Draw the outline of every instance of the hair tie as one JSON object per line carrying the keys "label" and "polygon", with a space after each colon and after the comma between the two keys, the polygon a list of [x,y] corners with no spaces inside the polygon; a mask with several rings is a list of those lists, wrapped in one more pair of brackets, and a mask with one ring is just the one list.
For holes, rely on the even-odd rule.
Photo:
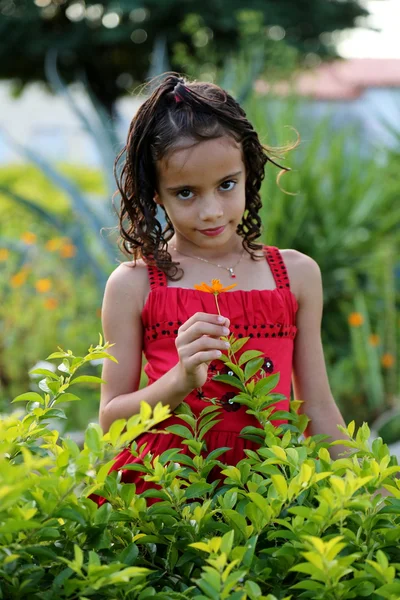
{"label": "hair tie", "polygon": [[174,98],[176,102],[176,103],[183,102],[184,100],[183,96],[178,92],[179,86],[184,89],[183,90],[187,91],[187,89],[185,85],[185,81],[181,78],[179,78],[173,90]]}

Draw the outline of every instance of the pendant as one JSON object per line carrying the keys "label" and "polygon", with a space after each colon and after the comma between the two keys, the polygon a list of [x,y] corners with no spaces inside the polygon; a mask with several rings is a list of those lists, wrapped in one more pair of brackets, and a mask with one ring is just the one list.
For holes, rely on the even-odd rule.
{"label": "pendant", "polygon": [[231,278],[236,278],[236,276],[233,271],[233,268],[228,268],[228,270],[230,274]]}

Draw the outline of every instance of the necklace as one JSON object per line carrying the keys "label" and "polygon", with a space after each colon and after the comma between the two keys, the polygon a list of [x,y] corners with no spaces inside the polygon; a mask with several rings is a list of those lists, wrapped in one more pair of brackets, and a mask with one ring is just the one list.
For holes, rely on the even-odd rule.
{"label": "necklace", "polygon": [[244,247],[243,249],[240,257],[238,261],[231,267],[226,267],[222,265],[217,264],[202,258],[194,256],[190,256],[179,251],[178,252],[175,246],[173,250],[184,256],[197,259],[207,263],[212,264],[220,268],[222,268],[228,271],[231,277],[232,278],[236,278],[236,276],[233,269],[239,264],[243,256],[244,252]]}

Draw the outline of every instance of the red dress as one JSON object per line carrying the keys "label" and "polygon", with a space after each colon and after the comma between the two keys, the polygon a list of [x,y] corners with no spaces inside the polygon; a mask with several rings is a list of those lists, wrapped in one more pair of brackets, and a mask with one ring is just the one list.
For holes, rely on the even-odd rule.
{"label": "red dress", "polygon": [[[233,290],[218,295],[218,302],[221,314],[230,318],[230,330],[236,338],[251,337],[236,355],[236,359],[245,351],[255,349],[263,352],[265,359],[263,367],[268,374],[280,372],[279,384],[272,392],[285,395],[286,399],[276,403],[275,410],[289,410],[294,340],[297,330],[295,323],[298,306],[296,298],[292,292],[284,261],[278,248],[264,245],[263,250],[275,280],[276,287],[271,290]],[[175,343],[178,327],[196,312],[217,313],[214,295],[209,293],[187,288],[168,287],[166,275],[155,266],[148,266],[150,285],[150,293],[142,312],[142,319],[144,330],[144,353],[148,362],[144,368],[149,380],[148,386],[177,364],[178,356]],[[245,456],[244,449],[256,450],[259,446],[256,442],[240,438],[240,431],[247,425],[260,426],[254,416],[246,414],[247,406],[228,402],[239,390],[224,383],[211,380],[217,373],[227,373],[227,368],[222,361],[216,359],[210,363],[208,379],[203,387],[192,391],[185,399],[196,416],[209,404],[202,397],[221,399],[221,407],[214,416],[221,420],[207,432],[204,438],[207,445],[207,451],[203,456],[217,448],[228,447],[232,449],[217,457],[221,462],[235,466]],[[147,441],[147,445],[138,458],[133,457],[129,446],[117,455],[111,470],[122,470],[122,482],[135,483],[138,495],[148,488],[159,489],[155,483],[142,481],[142,472],[123,469],[124,465],[140,462],[142,457],[150,451],[154,456],[161,455],[166,449],[181,447],[184,454],[191,454],[186,444],[181,445],[182,438],[174,434],[158,434],[147,432],[135,438],[138,448]],[[157,429],[163,429],[173,424],[187,425],[175,415],[158,424]],[[92,499],[100,505],[106,502],[104,498],[92,494]],[[208,482],[218,476],[218,469],[214,468],[209,474]],[[158,499],[147,498],[149,505]],[[277,419],[275,425],[286,422]]]}

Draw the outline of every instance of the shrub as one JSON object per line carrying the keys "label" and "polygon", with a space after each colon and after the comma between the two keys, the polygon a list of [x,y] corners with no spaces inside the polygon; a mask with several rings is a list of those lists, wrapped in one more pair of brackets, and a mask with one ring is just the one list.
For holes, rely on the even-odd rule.
{"label": "shrub", "polygon": [[[394,476],[400,469],[380,438],[368,445],[369,429],[365,423],[355,434],[354,422],[345,429],[349,454],[338,460],[331,460],[325,436],[302,437],[309,419],[298,411],[300,402],[292,402],[287,424],[274,428],[269,420],[278,374],[251,380],[261,365],[256,351],[241,355],[241,367],[226,359],[227,364],[235,366],[236,401],[245,404],[258,419],[261,426],[242,429],[242,436],[260,442],[260,448],[235,465],[226,465],[218,460],[224,448],[201,457],[204,433],[218,413],[218,406],[208,405],[197,420],[185,402],[175,411],[186,425],[181,428],[182,443],[189,445],[191,456],[182,455],[177,447],[155,457],[146,454],[143,463],[144,478],[162,487],[135,494],[135,485],[121,483],[121,472],[108,473],[116,453],[142,433],[156,426],[169,416],[169,408],[159,403],[154,410],[142,402],[140,414],[114,422],[105,436],[97,424],[88,425],[83,449],[49,429],[49,420],[66,418],[59,404],[80,401],[70,388],[85,381],[100,383],[100,378],[76,374],[91,359],[112,358],[102,340],[82,358],[60,349],[46,360],[58,359],[61,375],[42,369],[41,393],[29,392],[16,398],[14,402],[27,401],[26,412],[2,417],[0,427],[0,597],[9,600],[24,598],[44,600],[90,598],[168,599],[180,598],[250,600],[326,599],[331,600],[369,597],[375,600],[400,598],[398,535],[400,530],[400,488]],[[222,482],[207,483],[207,475],[216,464],[222,468]],[[88,496],[95,491],[109,499],[100,509]],[[377,491],[383,486],[394,495],[383,500]],[[157,496],[161,500],[147,508],[146,498]],[[132,452],[136,454],[142,450],[133,440]]]}

